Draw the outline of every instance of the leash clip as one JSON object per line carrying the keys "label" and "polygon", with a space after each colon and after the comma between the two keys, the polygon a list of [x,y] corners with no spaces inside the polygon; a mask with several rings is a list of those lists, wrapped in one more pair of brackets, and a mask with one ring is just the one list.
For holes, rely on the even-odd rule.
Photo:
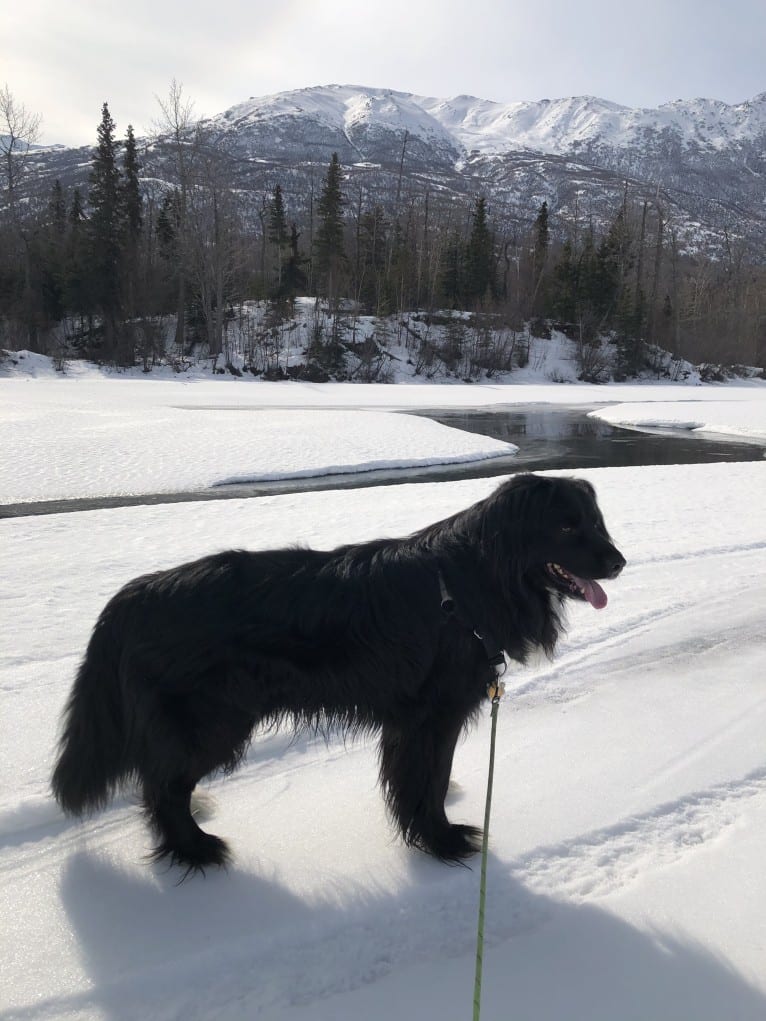
{"label": "leash clip", "polygon": [[487,696],[493,705],[498,705],[505,692],[505,685],[499,678],[487,686]]}

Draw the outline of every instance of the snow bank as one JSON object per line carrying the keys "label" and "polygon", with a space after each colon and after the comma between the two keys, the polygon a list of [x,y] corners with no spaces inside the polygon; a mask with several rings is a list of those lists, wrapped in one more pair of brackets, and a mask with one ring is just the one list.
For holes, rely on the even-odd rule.
{"label": "snow bank", "polygon": [[613,425],[643,429],[665,429],[713,433],[757,441],[766,440],[766,398],[760,391],[754,393],[745,389],[744,394],[737,401],[705,398],[684,402],[672,402],[661,400],[649,404],[625,403],[593,411],[590,415]]}
{"label": "snow bank", "polygon": [[263,407],[257,388],[156,381],[87,379],[73,380],[0,381],[0,503],[77,497],[177,492],[247,481],[285,479],[384,469],[460,463],[510,455],[519,449],[512,444],[450,428],[424,418],[392,414],[381,411],[280,409]]}

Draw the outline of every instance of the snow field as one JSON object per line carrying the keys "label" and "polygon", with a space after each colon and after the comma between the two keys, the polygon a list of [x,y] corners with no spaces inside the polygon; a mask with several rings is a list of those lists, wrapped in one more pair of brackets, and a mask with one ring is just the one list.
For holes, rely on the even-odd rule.
{"label": "snow field", "polygon": [[[173,405],[172,400],[184,401],[185,391],[176,383],[152,385],[121,381],[76,384],[51,381],[44,400],[25,410],[28,388],[12,387],[8,411],[0,417],[0,502],[11,503],[48,499],[177,492],[256,480],[274,480],[390,468],[459,463],[512,454],[518,449],[512,444],[459,431],[424,418],[358,410],[264,409],[256,403],[232,408]],[[46,381],[36,381],[35,388],[45,388]]]}
{"label": "snow field", "polygon": [[[79,827],[64,819],[46,793],[58,717],[95,616],[116,588],[134,575],[230,546],[260,548],[298,541],[324,548],[381,534],[404,534],[487,495],[497,479],[91,512],[2,521],[5,586],[1,592],[0,895],[4,908],[0,938],[0,1018],[147,1018],[388,1019],[395,1014],[456,1019],[470,1016],[478,870],[446,868],[402,847],[392,833],[377,790],[374,742],[300,738],[278,732],[257,737],[243,767],[231,778],[206,785],[217,804],[207,827],[229,838],[237,859],[230,871],[176,887],[174,874],[144,864],[149,837],[129,796]],[[510,670],[500,715],[492,827],[483,1018],[535,1019],[759,1019],[766,1015],[763,842],[766,819],[766,652],[762,624],[766,607],[766,463],[584,470],[597,489],[607,523],[629,563],[601,613],[579,604],[570,613],[570,633],[554,661]],[[456,822],[482,820],[489,724],[487,715],[458,748],[449,812]]]}

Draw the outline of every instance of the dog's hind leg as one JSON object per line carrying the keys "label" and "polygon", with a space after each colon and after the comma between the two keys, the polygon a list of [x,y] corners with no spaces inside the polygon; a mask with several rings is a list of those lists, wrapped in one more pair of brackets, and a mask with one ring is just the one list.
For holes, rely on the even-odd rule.
{"label": "dog's hind leg", "polygon": [[198,826],[191,813],[190,802],[195,782],[177,780],[170,783],[153,786],[144,782],[143,803],[150,825],[159,838],[152,857],[156,862],[168,857],[172,863],[186,868],[188,872],[204,871],[207,866],[225,866],[230,858],[227,845],[221,838],[205,832]]}
{"label": "dog's hind leg", "polygon": [[451,717],[447,716],[409,724],[395,726],[387,724],[383,727],[380,745],[380,775],[388,806],[407,844],[418,847],[444,861],[458,861],[476,852],[479,848],[480,831],[471,826],[450,824],[444,809],[455,747],[464,722],[465,713]]}

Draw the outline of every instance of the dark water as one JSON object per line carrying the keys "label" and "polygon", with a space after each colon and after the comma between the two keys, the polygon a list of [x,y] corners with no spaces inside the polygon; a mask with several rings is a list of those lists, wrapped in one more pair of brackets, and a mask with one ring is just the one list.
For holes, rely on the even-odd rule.
{"label": "dark water", "polygon": [[511,442],[520,447],[517,455],[468,464],[413,469],[409,468],[220,487],[205,490],[124,497],[101,497],[0,505],[0,517],[14,517],[116,507],[241,498],[290,493],[498,476],[532,470],[763,460],[766,445],[711,439],[672,431],[638,432],[614,427],[587,416],[588,409],[556,406],[531,405],[490,411],[444,411],[412,412],[455,428]]}
{"label": "dark water", "polygon": [[[428,417],[449,426],[514,443],[521,448],[513,459],[514,469],[532,470],[677,464],[761,460],[766,452],[766,445],[713,439],[671,430],[646,432],[614,427],[596,418],[586,417],[589,409],[555,406],[529,406],[500,412],[456,412],[428,413]],[[481,475],[497,474],[492,469]]]}

